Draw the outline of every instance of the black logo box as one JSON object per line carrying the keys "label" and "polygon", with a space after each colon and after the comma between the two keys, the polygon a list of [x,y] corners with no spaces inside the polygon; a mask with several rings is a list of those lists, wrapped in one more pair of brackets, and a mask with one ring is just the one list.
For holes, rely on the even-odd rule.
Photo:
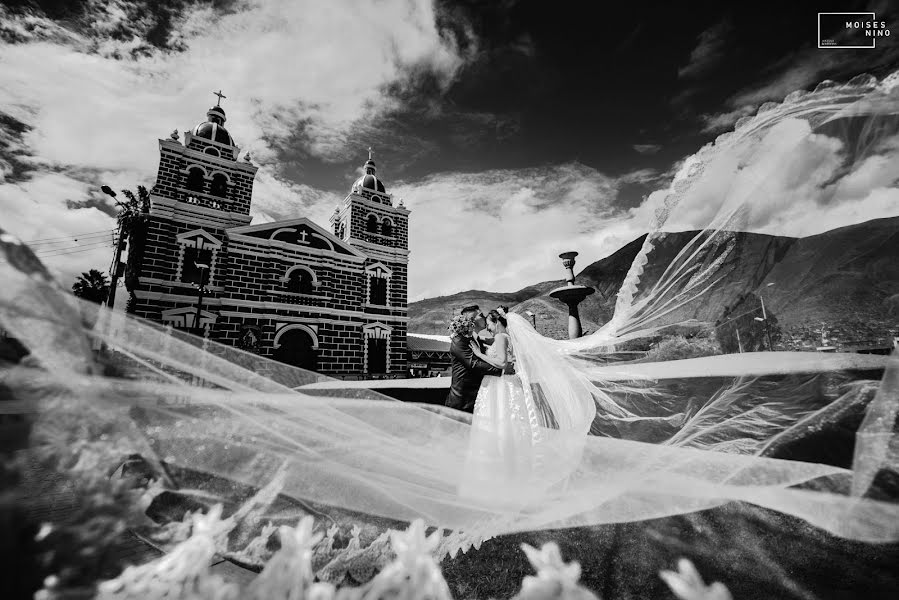
{"label": "black logo box", "polygon": [[875,13],[870,12],[852,13],[818,13],[818,48],[875,48],[877,32],[886,28],[881,26],[883,22],[877,20]]}

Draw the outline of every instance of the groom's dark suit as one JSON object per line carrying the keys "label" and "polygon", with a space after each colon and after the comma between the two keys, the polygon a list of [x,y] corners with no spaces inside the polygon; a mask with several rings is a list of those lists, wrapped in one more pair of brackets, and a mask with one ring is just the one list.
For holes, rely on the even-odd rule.
{"label": "groom's dark suit", "polygon": [[475,356],[470,346],[471,338],[456,335],[451,338],[451,364],[452,372],[451,387],[445,405],[449,407],[472,413],[479,388],[485,375],[502,376],[503,370],[489,364]]}

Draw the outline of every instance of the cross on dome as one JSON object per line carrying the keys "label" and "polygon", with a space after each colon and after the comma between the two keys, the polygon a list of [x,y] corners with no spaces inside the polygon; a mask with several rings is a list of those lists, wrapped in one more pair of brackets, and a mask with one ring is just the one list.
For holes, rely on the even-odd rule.
{"label": "cross on dome", "polygon": [[369,160],[372,160],[372,148],[370,145],[368,148],[368,156]]}
{"label": "cross on dome", "polygon": [[224,98],[228,98],[221,92],[221,88],[218,92],[213,92],[214,95],[218,96],[217,106],[220,106],[220,100]]}

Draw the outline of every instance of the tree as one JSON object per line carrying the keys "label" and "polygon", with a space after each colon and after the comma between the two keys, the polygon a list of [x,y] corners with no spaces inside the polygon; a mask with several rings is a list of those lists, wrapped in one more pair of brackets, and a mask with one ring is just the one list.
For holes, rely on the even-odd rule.
{"label": "tree", "polygon": [[129,247],[124,279],[125,288],[130,294],[126,311],[132,312],[136,298],[133,291],[138,281],[145,243],[147,224],[146,218],[150,207],[150,194],[144,186],[139,184],[137,196],[129,190],[122,190],[122,194],[126,197],[126,201],[115,201],[119,211],[117,218],[118,223],[121,227],[122,235],[127,238]]}
{"label": "tree", "polygon": [[740,297],[733,306],[727,307],[715,327],[717,340],[725,353],[738,353],[741,345],[744,352],[754,352],[776,349],[783,338],[783,332],[775,315],[768,308],[766,312],[768,328],[774,348],[769,348],[765,322],[755,319],[762,316],[761,307],[761,302],[758,296],[751,293]]}
{"label": "tree", "polygon": [[107,276],[102,272],[92,268],[89,272],[83,273],[78,277],[72,288],[74,294],[78,297],[101,305],[106,299],[110,290],[110,285]]}
{"label": "tree", "polygon": [[136,223],[141,221],[149,211],[150,205],[150,195],[147,189],[143,185],[138,185],[138,196],[129,190],[122,190],[122,194],[128,199],[125,202],[116,200],[116,206],[120,209],[117,218],[117,222],[122,228],[124,236],[128,234]]}

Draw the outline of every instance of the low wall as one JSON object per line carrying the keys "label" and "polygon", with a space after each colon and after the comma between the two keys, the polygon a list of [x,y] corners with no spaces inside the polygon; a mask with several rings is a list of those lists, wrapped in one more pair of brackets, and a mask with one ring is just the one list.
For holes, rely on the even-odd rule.
{"label": "low wall", "polygon": [[428,378],[383,380],[343,381],[334,381],[314,383],[295,388],[298,392],[319,393],[331,393],[338,390],[370,390],[401,401],[444,405],[449,389],[451,380],[448,376]]}

